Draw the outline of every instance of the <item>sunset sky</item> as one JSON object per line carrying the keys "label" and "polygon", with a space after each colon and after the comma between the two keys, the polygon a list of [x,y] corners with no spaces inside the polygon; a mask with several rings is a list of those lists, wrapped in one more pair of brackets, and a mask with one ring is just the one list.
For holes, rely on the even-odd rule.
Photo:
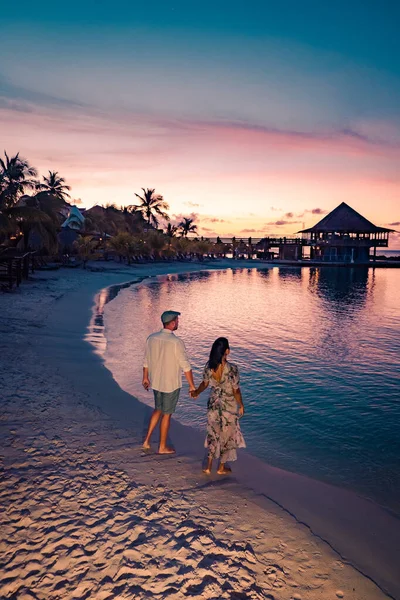
{"label": "sunset sky", "polygon": [[400,3],[393,0],[338,0],[334,2],[284,0],[278,3],[265,0],[218,0],[197,2],[156,0],[152,2],[85,0],[56,3],[19,0],[17,13],[11,2],[2,7],[0,46],[0,148],[12,154],[18,151],[43,173],[56,169],[72,187],[72,197],[86,207],[109,202],[126,205],[135,203],[135,194],[142,187],[155,188],[170,205],[171,217],[194,216],[203,235],[261,235],[267,233],[291,234],[316,222],[343,200],[377,224],[400,229]]}

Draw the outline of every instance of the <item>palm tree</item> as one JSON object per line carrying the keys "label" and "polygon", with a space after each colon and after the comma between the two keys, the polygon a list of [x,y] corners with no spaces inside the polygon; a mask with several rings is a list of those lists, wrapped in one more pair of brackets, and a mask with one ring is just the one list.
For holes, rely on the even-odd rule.
{"label": "palm tree", "polygon": [[29,250],[30,235],[35,232],[39,237],[44,247],[51,251],[55,251],[57,247],[57,234],[56,225],[52,216],[41,210],[35,207],[27,206],[16,206],[11,208],[7,211],[10,221],[11,226],[23,235],[23,246],[25,251]]}
{"label": "palm tree", "polygon": [[77,250],[79,256],[82,260],[84,269],[86,269],[87,261],[94,257],[94,253],[97,242],[93,240],[91,236],[83,236],[74,241],[74,246]]}
{"label": "palm tree", "polygon": [[0,233],[6,238],[12,234],[22,234],[23,238],[23,246],[26,252],[29,248],[31,234],[36,233],[43,246],[52,251],[56,249],[57,245],[57,230],[61,221],[61,214],[59,211],[63,202],[59,199],[45,192],[40,192],[34,196],[21,196],[16,204],[10,206],[6,205],[0,208]]}
{"label": "palm tree", "polygon": [[185,256],[190,252],[192,243],[190,240],[184,237],[179,237],[181,238],[174,238],[172,244],[173,247],[178,255]]}
{"label": "palm tree", "polygon": [[206,240],[200,240],[196,242],[192,242],[194,243],[194,251],[197,255],[197,256],[200,261],[204,260],[204,255],[209,255],[211,251],[212,253],[213,245],[210,241]]}
{"label": "palm tree", "polygon": [[169,221],[169,216],[165,211],[170,209],[168,203],[164,201],[163,196],[155,193],[155,189],[146,188],[141,188],[143,192],[143,196],[135,193],[135,196],[140,199],[141,203],[140,205],[133,205],[128,209],[140,211],[146,219],[149,226],[153,225],[158,228],[158,216],[168,221]]}
{"label": "palm tree", "polygon": [[221,242],[223,241],[218,242],[218,239],[221,239],[217,237],[217,241],[214,245],[214,250],[218,257],[219,256],[223,255],[223,258],[226,258],[227,249],[227,245],[223,243]]}
{"label": "palm tree", "polygon": [[0,210],[7,209],[15,205],[20,195],[24,193],[27,188],[35,188],[37,182],[33,178],[37,177],[37,172],[35,168],[29,165],[28,161],[19,156],[19,152],[14,157],[9,157],[5,151],[5,159],[0,158]]}
{"label": "palm tree", "polygon": [[71,190],[69,186],[65,184],[65,178],[59,177],[58,172],[53,172],[49,171],[49,177],[43,176],[43,182],[37,183],[36,188],[39,190],[47,192],[56,197],[60,199],[65,201],[66,197],[70,197],[67,191]]}
{"label": "palm tree", "polygon": [[2,209],[2,205],[1,200],[4,191],[6,187],[6,184],[3,172],[0,170],[0,242],[2,241],[2,237],[4,236],[6,232],[10,231],[10,226],[9,219]]}
{"label": "palm tree", "polygon": [[146,236],[145,240],[151,253],[153,254],[154,258],[159,258],[161,254],[165,247],[165,237],[163,233],[153,231]]}
{"label": "palm tree", "polygon": [[187,237],[189,233],[197,233],[197,225],[194,224],[194,219],[184,217],[183,221],[179,224],[179,229],[183,237]]}
{"label": "palm tree", "polygon": [[126,227],[129,232],[133,234],[137,234],[142,233],[144,228],[146,224],[144,217],[141,212],[136,210],[133,206],[121,206],[121,210],[125,221]]}
{"label": "palm tree", "polygon": [[33,196],[29,196],[25,195],[21,197],[16,205],[2,211],[7,217],[12,229],[16,230],[23,234],[23,239],[24,249],[28,251],[31,232],[36,233],[42,241],[43,245],[50,250],[54,250],[57,245],[57,229],[61,222],[62,216],[60,210],[65,202],[47,192],[40,192]]}
{"label": "palm tree", "polygon": [[129,265],[131,264],[131,258],[136,252],[138,248],[138,242],[134,236],[128,232],[121,231],[111,238],[108,243],[109,247],[113,249],[118,255],[120,260],[125,257]]}
{"label": "palm tree", "polygon": [[175,235],[178,230],[178,226],[174,225],[173,225],[169,222],[166,228],[165,233],[168,238],[170,238],[170,240],[175,237]]}

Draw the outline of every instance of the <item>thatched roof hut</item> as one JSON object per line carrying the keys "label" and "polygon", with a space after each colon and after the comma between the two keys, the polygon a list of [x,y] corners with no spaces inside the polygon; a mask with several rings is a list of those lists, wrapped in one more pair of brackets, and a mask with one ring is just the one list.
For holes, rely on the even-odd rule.
{"label": "thatched roof hut", "polygon": [[356,233],[354,234],[367,233],[371,234],[378,233],[386,233],[393,232],[394,230],[381,227],[375,225],[343,201],[342,203],[327,215],[313,227],[297,232],[300,233],[341,233],[345,234]]}
{"label": "thatched roof hut", "polygon": [[317,260],[345,262],[368,262],[370,258],[370,248],[374,248],[374,257],[376,257],[376,247],[388,247],[390,233],[395,230],[377,226],[344,202],[342,203],[312,227],[299,231],[303,236],[307,236],[311,247],[310,258]]}

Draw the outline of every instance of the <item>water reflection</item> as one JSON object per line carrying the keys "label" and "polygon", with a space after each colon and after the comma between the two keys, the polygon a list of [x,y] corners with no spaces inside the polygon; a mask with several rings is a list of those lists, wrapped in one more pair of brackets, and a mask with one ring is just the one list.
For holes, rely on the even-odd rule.
{"label": "water reflection", "polygon": [[313,268],[309,268],[309,288],[312,293],[316,293],[322,298],[331,302],[338,303],[346,305],[351,304],[361,308],[367,300],[368,293],[369,273],[368,268],[361,267],[353,268],[328,267],[322,268]]}
{"label": "water reflection", "polygon": [[293,267],[287,267],[285,268],[278,268],[278,271],[280,279],[285,280],[292,280],[292,281],[296,280],[300,281],[302,278],[302,270],[301,268]]}
{"label": "water reflection", "polygon": [[92,313],[92,317],[88,326],[84,339],[86,341],[92,345],[95,353],[103,356],[106,349],[107,341],[104,332],[104,314],[105,306],[114,299],[115,299],[121,290],[128,288],[139,281],[141,280],[137,278],[135,280],[111,286],[100,291],[95,298],[95,304]]}

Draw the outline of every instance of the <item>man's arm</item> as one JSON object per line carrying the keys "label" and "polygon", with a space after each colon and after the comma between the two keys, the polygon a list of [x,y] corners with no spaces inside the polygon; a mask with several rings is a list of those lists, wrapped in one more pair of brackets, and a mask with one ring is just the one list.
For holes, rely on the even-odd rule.
{"label": "man's arm", "polygon": [[209,383],[209,381],[205,381],[203,380],[197,389],[196,388],[192,394],[191,393],[192,398],[196,398],[208,387]]}
{"label": "man's arm", "polygon": [[195,391],[196,387],[194,383],[193,376],[191,368],[189,371],[184,371],[184,374],[188,382],[189,386],[190,392]]}
{"label": "man's arm", "polygon": [[148,390],[150,386],[150,381],[148,371],[148,367],[146,366],[144,367],[143,368],[143,373],[142,384],[145,389]]}
{"label": "man's arm", "polygon": [[194,383],[193,376],[191,366],[188,359],[186,351],[185,346],[182,340],[178,338],[179,342],[177,349],[177,358],[179,362],[180,367],[181,367],[188,382],[189,386],[191,392],[197,388]]}

